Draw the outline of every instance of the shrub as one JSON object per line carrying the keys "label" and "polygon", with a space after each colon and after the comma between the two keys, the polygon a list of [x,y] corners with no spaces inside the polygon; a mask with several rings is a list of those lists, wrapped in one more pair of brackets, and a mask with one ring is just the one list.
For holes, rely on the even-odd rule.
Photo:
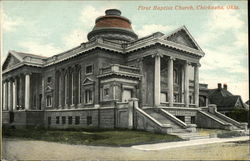
{"label": "shrub", "polygon": [[249,120],[249,110],[245,109],[234,109],[233,111],[226,113],[226,117],[227,116],[237,121],[242,122],[248,122]]}
{"label": "shrub", "polygon": [[227,132],[219,133],[217,135],[218,138],[228,138],[235,137],[244,136],[244,134],[240,132],[236,131],[231,131]]}

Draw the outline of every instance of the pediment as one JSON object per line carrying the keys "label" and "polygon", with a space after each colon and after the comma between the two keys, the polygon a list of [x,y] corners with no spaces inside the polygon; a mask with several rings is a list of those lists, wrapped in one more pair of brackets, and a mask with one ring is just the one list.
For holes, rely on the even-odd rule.
{"label": "pediment", "polygon": [[190,47],[191,48],[202,51],[198,44],[197,43],[189,32],[186,28],[185,26],[182,27],[176,30],[170,34],[164,37],[166,38],[163,39],[170,41],[171,41],[178,44]]}
{"label": "pediment", "polygon": [[16,66],[16,65],[21,63],[21,62],[18,58],[13,55],[9,53],[5,61],[4,61],[2,69],[5,70],[14,66]]}
{"label": "pediment", "polygon": [[94,83],[94,79],[93,81],[92,79],[88,77],[84,79],[83,84],[84,85],[89,85]]}

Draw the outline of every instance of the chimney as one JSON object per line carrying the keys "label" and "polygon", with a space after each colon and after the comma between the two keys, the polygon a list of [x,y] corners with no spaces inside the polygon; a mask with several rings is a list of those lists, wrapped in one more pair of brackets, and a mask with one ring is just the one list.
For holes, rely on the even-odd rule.
{"label": "chimney", "polygon": [[223,89],[227,90],[227,84],[223,84]]}
{"label": "chimney", "polygon": [[218,83],[218,89],[221,89],[222,88],[222,84],[220,83]]}

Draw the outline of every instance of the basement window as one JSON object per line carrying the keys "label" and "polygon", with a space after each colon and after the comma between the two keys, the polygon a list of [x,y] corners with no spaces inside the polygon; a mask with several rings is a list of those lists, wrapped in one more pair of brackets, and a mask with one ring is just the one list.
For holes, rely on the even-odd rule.
{"label": "basement window", "polygon": [[56,124],[60,124],[60,117],[58,115],[56,118]]}
{"label": "basement window", "polygon": [[75,125],[79,125],[80,123],[80,116],[75,116]]}
{"label": "basement window", "polygon": [[87,116],[87,124],[88,126],[92,124],[92,116]]}
{"label": "basement window", "polygon": [[191,116],[191,124],[196,124],[196,120],[195,116]]}
{"label": "basement window", "polygon": [[51,117],[48,117],[48,125],[51,125]]}
{"label": "basement window", "polygon": [[71,126],[72,122],[72,116],[69,116],[68,119],[68,124],[70,124]]}
{"label": "basement window", "polygon": [[66,122],[66,117],[64,116],[62,116],[62,124],[65,124]]}

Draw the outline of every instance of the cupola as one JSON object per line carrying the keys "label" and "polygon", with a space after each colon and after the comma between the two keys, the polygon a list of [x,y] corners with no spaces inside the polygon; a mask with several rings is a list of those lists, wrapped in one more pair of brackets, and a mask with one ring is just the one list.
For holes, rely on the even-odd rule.
{"label": "cupola", "polygon": [[134,32],[131,26],[131,21],[125,17],[121,16],[121,11],[117,9],[109,9],[105,11],[105,16],[98,17],[95,21],[95,25],[91,32],[89,33],[88,34],[88,40],[91,40],[97,37],[101,37],[106,39],[118,42],[129,42],[138,39],[138,37]]}

